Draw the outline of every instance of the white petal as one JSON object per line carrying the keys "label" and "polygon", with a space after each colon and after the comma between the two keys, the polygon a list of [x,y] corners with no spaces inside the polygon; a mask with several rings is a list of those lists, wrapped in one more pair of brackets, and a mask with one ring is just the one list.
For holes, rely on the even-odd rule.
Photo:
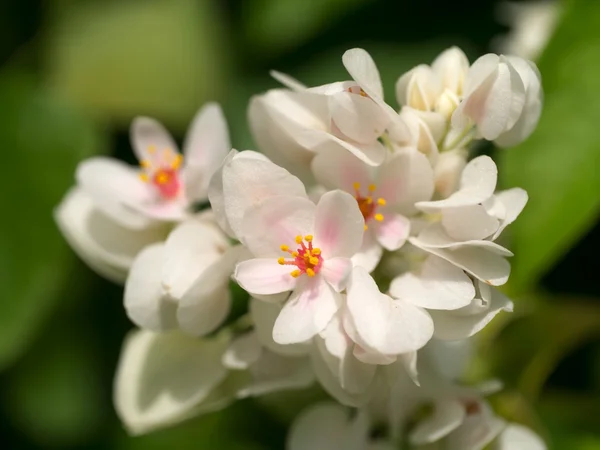
{"label": "white petal", "polygon": [[274,294],[292,290],[296,285],[297,279],[290,275],[293,266],[279,265],[276,258],[264,258],[260,259],[253,259],[240,262],[235,269],[234,277],[241,287],[250,293],[265,295]]}
{"label": "white petal", "polygon": [[387,204],[401,212],[409,215],[416,213],[415,203],[429,200],[434,193],[433,171],[427,157],[416,150],[400,150],[391,157],[379,170],[379,178],[376,193],[385,199]]}
{"label": "white petal", "polygon": [[351,153],[344,149],[340,148],[332,148],[331,150],[318,153],[313,160],[311,166],[315,177],[318,183],[331,190],[336,189],[341,189],[347,192],[354,192],[354,184],[359,183],[365,188],[369,186],[372,182],[372,168],[364,163]]}
{"label": "white petal", "polygon": [[[484,411],[479,413],[468,415],[465,419],[462,425],[458,428],[446,438],[446,446],[451,449],[470,450],[482,450],[502,431],[505,426],[505,422],[498,418],[494,417],[492,411]],[[479,407],[486,407],[483,404]]]}
{"label": "white petal", "polygon": [[198,406],[225,377],[228,371],[221,365],[221,356],[227,347],[227,339],[219,338],[208,340],[198,340],[175,332],[171,333],[156,334],[150,331],[140,330],[132,333],[125,339],[115,379],[114,396],[115,407],[120,418],[130,433],[139,434],[174,424],[194,415]]}
{"label": "white petal", "polygon": [[442,216],[442,225],[449,236],[458,241],[478,240],[487,238],[496,232],[499,227],[499,220],[488,214],[484,206],[480,205],[472,205],[445,209]]}
{"label": "white petal", "polygon": [[464,406],[459,400],[447,400],[436,402],[434,411],[430,416],[425,419],[420,421],[410,434],[410,441],[415,445],[420,445],[435,442],[446,436],[461,425],[466,415],[466,411]]}
{"label": "white petal", "polygon": [[115,159],[104,157],[94,157],[81,162],[76,169],[76,177],[78,185],[93,199],[96,206],[104,213],[122,225],[131,228],[140,228],[147,227],[152,221],[132,208],[153,202],[154,197],[150,187],[139,179],[139,171]]}
{"label": "white petal", "polygon": [[391,355],[409,352],[423,347],[433,334],[433,323],[427,312],[416,306],[402,300],[394,300],[380,292],[375,282],[363,268],[355,268],[348,289],[347,304],[350,315],[357,331],[368,347],[384,354]]}
{"label": "white petal", "polygon": [[493,241],[501,234],[503,230],[515,220],[524,208],[528,200],[528,195],[526,191],[520,188],[515,188],[499,192],[495,196],[498,201],[504,206],[505,214],[501,221],[498,229],[492,238]]}
{"label": "white petal", "polygon": [[341,304],[341,298],[319,275],[311,278],[304,275],[298,281],[296,288],[282,309],[275,323],[273,330],[273,340],[280,344],[292,344],[307,341],[325,328]]}
{"label": "white petal", "polygon": [[384,216],[384,220],[380,222],[375,222],[371,225],[374,229],[375,234],[378,241],[384,248],[390,251],[394,251],[403,246],[410,233],[410,221],[404,216],[397,214],[392,214],[386,213]]}
{"label": "white petal", "polygon": [[469,62],[463,51],[459,48],[455,46],[450,48],[449,48],[436,57],[431,66],[433,71],[440,77],[443,88],[449,89],[454,93],[461,94],[463,82],[469,67]]}
{"label": "white petal", "polygon": [[495,54],[489,53],[478,58],[470,67],[465,80],[464,93],[465,97],[469,95],[481,85],[497,69],[499,62],[499,56]]}
{"label": "white petal", "polygon": [[370,98],[348,92],[340,92],[330,97],[331,111],[331,118],[334,123],[339,129],[343,135],[349,138],[349,140],[365,144],[369,144],[378,139],[384,132],[390,121],[388,114],[376,103]]}
{"label": "white petal", "polygon": [[390,287],[390,292],[393,297],[404,299],[418,306],[433,309],[451,310],[460,308],[470,304],[475,295],[475,289],[471,280],[462,270],[438,257],[430,255],[425,262],[419,275],[408,273],[394,279]]}
{"label": "white petal", "polygon": [[489,304],[484,306],[482,299],[475,299],[472,301],[474,305],[480,305],[479,311],[468,315],[467,310],[474,311],[470,306],[454,311],[449,312],[443,311],[429,311],[435,325],[434,337],[445,340],[454,340],[465,339],[474,335],[486,326],[499,312],[504,311],[512,312],[513,306],[511,301],[498,291],[492,290],[491,300]]}
{"label": "white petal", "polygon": [[128,272],[137,254],[146,246],[165,238],[166,231],[165,227],[159,224],[140,229],[130,229],[122,226],[99,210],[90,196],[79,188],[72,188],[65,196],[54,212],[54,217],[61,231],[75,252],[93,269],[104,277],[118,283],[124,283]]}
{"label": "white petal", "polygon": [[487,156],[479,156],[468,163],[462,174],[460,184],[460,189],[449,197],[443,200],[417,203],[417,207],[426,212],[435,212],[440,209],[452,207],[474,205],[482,202],[492,196],[496,186],[497,178],[497,168],[492,159]]}
{"label": "white petal", "polygon": [[137,256],[126,282],[124,294],[124,302],[128,317],[136,324],[141,327],[157,331],[172,329],[178,326],[176,316],[177,302],[165,293],[162,286],[162,271],[165,258],[165,246],[161,242],[147,247]]}
{"label": "white petal", "polygon": [[225,217],[234,235],[240,237],[243,226],[242,221],[245,213],[266,198],[279,195],[286,195],[306,197],[305,189],[301,181],[287,171],[269,161],[255,157],[253,153],[246,155],[247,152],[243,152],[233,156],[223,166],[220,180],[213,177],[209,191],[209,197],[217,218]]}
{"label": "white petal", "polygon": [[310,348],[305,344],[283,345],[276,343],[273,339],[273,330],[275,322],[282,308],[280,305],[266,302],[251,297],[249,307],[252,320],[254,324],[254,329],[261,344],[268,349],[275,353],[287,356],[299,356],[306,355]]}
{"label": "white petal", "polygon": [[356,254],[351,258],[354,266],[358,266],[362,267],[370,273],[376,268],[380,261],[383,253],[383,249],[377,241],[373,230],[369,229],[364,233],[362,246]]}
{"label": "white petal", "polygon": [[262,352],[262,348],[257,338],[256,333],[252,332],[248,332],[237,337],[233,340],[225,352],[222,358],[223,365],[228,368],[234,370],[243,370],[247,369],[253,364],[257,362],[260,357]]}
{"label": "white petal", "polygon": [[130,138],[136,156],[140,162],[144,160],[154,160],[167,150],[171,153],[177,151],[177,146],[170,133],[166,130],[162,124],[154,119],[147,117],[136,117],[133,121],[130,130]]}
{"label": "white petal", "polygon": [[316,209],[314,230],[315,240],[314,245],[321,249],[323,257],[327,259],[338,256],[350,258],[360,249],[364,232],[364,220],[354,197],[345,192],[337,190],[327,193],[321,197]]}
{"label": "white petal", "polygon": [[352,261],[348,258],[336,257],[338,258],[329,258],[324,261],[320,273],[329,284],[333,287],[335,291],[340,292],[345,288],[352,269]]}
{"label": "white petal", "polygon": [[165,291],[174,298],[180,299],[192,285],[210,265],[217,261],[229,246],[227,239],[215,225],[205,220],[190,219],[177,226],[170,234],[165,243],[165,253],[164,266],[162,278]]}
{"label": "white petal", "polygon": [[452,250],[462,248],[477,247],[482,248],[501,256],[513,256],[513,253],[500,245],[488,240],[479,240],[457,241],[453,240],[445,231],[440,223],[434,223],[420,231],[418,239],[421,244],[426,246],[430,249],[435,248],[442,249],[450,249]]}
{"label": "white petal", "polygon": [[[414,245],[447,261],[464,270],[479,279],[490,285],[497,286],[504,284],[508,279],[510,272],[510,265],[503,256],[488,250],[484,247],[470,246],[458,247],[450,249],[444,248],[438,248],[424,245],[416,238],[409,238],[409,241]],[[480,242],[488,242],[486,241],[477,241]]]}
{"label": "white petal", "polygon": [[446,198],[453,194],[459,187],[460,176],[466,166],[467,151],[463,149],[459,148],[457,149],[443,152],[438,159],[438,160],[434,169],[436,191],[440,194],[442,198]]}
{"label": "white petal", "polygon": [[220,166],[231,148],[226,120],[219,105],[215,103],[208,103],[199,110],[192,122],[188,131],[183,147],[185,162],[184,175],[186,194],[189,199],[197,201],[206,200],[210,179]]}
{"label": "white petal", "polygon": [[498,438],[497,445],[498,450],[546,450],[547,447],[543,440],[531,430],[519,424],[511,423],[503,431]]}
{"label": "white petal", "polygon": [[300,83],[300,82],[289,75],[273,70],[272,69],[269,73],[274,79],[278,81],[286,87],[294,91],[302,92],[308,88],[304,84]]}
{"label": "white petal", "polygon": [[355,48],[346,51],[342,58],[343,63],[347,71],[368,95],[375,98],[383,99],[383,89],[380,77],[379,72],[371,56],[363,49]]}

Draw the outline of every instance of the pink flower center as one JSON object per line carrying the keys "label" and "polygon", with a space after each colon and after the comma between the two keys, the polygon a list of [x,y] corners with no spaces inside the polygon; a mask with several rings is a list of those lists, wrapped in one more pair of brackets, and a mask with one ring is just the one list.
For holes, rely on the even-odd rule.
{"label": "pink flower center", "polygon": [[323,259],[319,248],[312,248],[313,235],[307,235],[303,237],[299,235],[295,237],[295,241],[299,246],[294,252],[288,246],[284,244],[280,246],[281,250],[291,255],[292,259],[286,259],[283,257],[278,258],[278,263],[281,265],[285,265],[296,266],[296,269],[289,273],[292,277],[296,278],[303,274],[312,277],[319,273],[323,263]]}
{"label": "pink flower center", "polygon": [[152,185],[163,199],[174,199],[179,193],[182,186],[179,170],[182,162],[182,155],[169,149],[164,149],[161,155],[157,155],[155,148],[152,146],[148,148],[148,154],[153,158],[150,160],[142,160],[140,163],[142,170],[140,177],[143,181]]}
{"label": "pink flower center", "polygon": [[383,214],[377,212],[378,206],[386,206],[386,200],[380,197],[375,201],[372,194],[376,190],[376,186],[372,184],[368,186],[368,194],[363,197],[360,191],[361,184],[357,182],[353,184],[355,192],[355,197],[361,212],[365,221],[365,230],[368,229],[367,221],[373,219],[380,222],[384,220]]}

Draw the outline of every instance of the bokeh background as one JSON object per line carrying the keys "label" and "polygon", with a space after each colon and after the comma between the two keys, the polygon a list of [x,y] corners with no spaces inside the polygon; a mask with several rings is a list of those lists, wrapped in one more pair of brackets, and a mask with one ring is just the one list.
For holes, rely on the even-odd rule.
{"label": "bokeh background", "polygon": [[[437,53],[451,45],[461,45],[472,60],[491,49],[509,28],[499,20],[497,1],[272,0],[2,0],[0,10],[0,447],[13,450],[48,448],[73,449],[282,449],[287,423],[297,407],[312,394],[298,393],[283,400],[244,401],[230,408],[148,436],[130,439],[122,429],[112,407],[112,380],[124,334],[131,328],[122,308],[122,288],[97,277],[68,248],[53,222],[52,211],[73,181],[76,162],[95,154],[111,154],[132,162],[127,128],[134,115],[156,116],[181,138],[196,109],[209,99],[222,102],[236,148],[254,148],[246,123],[246,105],[251,95],[278,85],[268,75],[269,68],[289,73],[310,85],[346,79],[340,57],[345,49],[361,45],[373,55],[381,71],[388,99],[393,103],[393,85],[400,74],[417,64],[430,62]],[[600,201],[600,2],[589,0],[563,1],[560,21],[539,61],[547,102],[538,130],[525,144],[506,152],[483,147],[497,158],[503,187],[522,186],[530,192],[530,204],[509,231],[514,258],[512,279],[505,289],[516,301],[516,313],[497,318],[478,339],[479,354],[469,374],[472,381],[498,375],[507,387],[491,401],[505,417],[533,426],[558,450],[600,450],[600,229],[597,223]]]}

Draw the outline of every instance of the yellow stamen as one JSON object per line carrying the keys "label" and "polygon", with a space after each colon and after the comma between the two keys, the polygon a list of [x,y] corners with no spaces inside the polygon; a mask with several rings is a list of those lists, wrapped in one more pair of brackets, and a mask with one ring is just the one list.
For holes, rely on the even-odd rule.
{"label": "yellow stamen", "polygon": [[300,270],[295,270],[290,273],[290,275],[295,278],[296,278],[300,276],[301,272]]}
{"label": "yellow stamen", "polygon": [[299,235],[295,237],[295,241],[297,244],[301,244],[303,240],[301,235]]}
{"label": "yellow stamen", "polygon": [[153,145],[152,145],[147,148],[148,153],[153,154],[156,152],[156,147]]}
{"label": "yellow stamen", "polygon": [[160,184],[166,184],[168,181],[169,177],[166,173],[162,172],[160,172],[156,177],[156,181]]}
{"label": "yellow stamen", "polygon": [[376,187],[374,184],[370,184],[368,188],[369,191],[371,192],[375,191]]}
{"label": "yellow stamen", "polygon": [[317,265],[319,263],[319,259],[318,258],[313,256],[314,257],[310,257],[309,262],[313,265]]}
{"label": "yellow stamen", "polygon": [[285,259],[283,257],[279,257],[281,258],[278,258],[278,262],[280,265],[284,265],[285,263]]}
{"label": "yellow stamen", "polygon": [[375,220],[380,222],[384,220],[384,216],[380,213],[376,213],[378,214],[375,214],[374,219],[375,217]]}
{"label": "yellow stamen", "polygon": [[315,274],[314,270],[310,268],[308,268],[306,269],[306,273],[309,277],[313,277]]}
{"label": "yellow stamen", "polygon": [[353,182],[353,186],[355,190],[359,190],[361,185],[359,182],[355,182],[354,184]]}
{"label": "yellow stamen", "polygon": [[141,173],[140,172],[139,177],[143,182],[148,182],[149,180],[149,178],[147,174],[145,173]]}
{"label": "yellow stamen", "polygon": [[311,235],[306,235],[304,238],[306,242],[311,242],[313,240],[313,236]]}
{"label": "yellow stamen", "polygon": [[152,166],[151,165],[150,161],[146,160],[142,160],[141,162],[140,160],[140,166],[144,168],[148,168]]}
{"label": "yellow stamen", "polygon": [[291,253],[293,255],[291,256],[298,257],[299,253],[296,251],[295,251]]}
{"label": "yellow stamen", "polygon": [[181,165],[183,158],[181,154],[177,154],[174,159],[171,165],[171,166],[173,170],[177,170]]}
{"label": "yellow stamen", "polygon": [[385,206],[386,204],[386,200],[382,198],[378,198],[377,203],[381,206]]}
{"label": "yellow stamen", "polygon": [[289,250],[289,247],[286,245],[284,244],[280,246],[280,249],[285,252]]}
{"label": "yellow stamen", "polygon": [[373,199],[371,197],[367,197],[366,200],[367,204],[369,204],[369,205],[373,203]]}
{"label": "yellow stamen", "polygon": [[321,254],[321,252],[320,248],[313,248],[312,253],[312,254],[317,256]]}
{"label": "yellow stamen", "polygon": [[368,224],[367,226],[365,223],[364,228],[365,231],[368,230]]}

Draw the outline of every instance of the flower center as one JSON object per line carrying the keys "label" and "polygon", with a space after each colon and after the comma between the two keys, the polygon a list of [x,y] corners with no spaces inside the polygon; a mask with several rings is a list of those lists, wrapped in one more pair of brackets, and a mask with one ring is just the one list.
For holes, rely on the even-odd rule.
{"label": "flower center", "polygon": [[378,207],[378,206],[386,206],[386,200],[380,197],[374,200],[373,193],[376,189],[376,185],[372,184],[368,186],[368,193],[366,196],[362,196],[360,189],[361,189],[361,184],[357,182],[353,184],[355,192],[355,197],[365,222],[365,230],[368,230],[367,220],[373,219],[380,222],[384,220],[383,214],[376,212]]}
{"label": "flower center", "polygon": [[171,199],[177,196],[181,188],[181,182],[179,174],[179,169],[182,162],[182,155],[169,149],[164,149],[161,154],[157,154],[155,147],[151,146],[147,149],[152,159],[141,160],[140,164],[142,171],[140,175],[141,180],[152,185],[164,199]]}
{"label": "flower center", "polygon": [[347,88],[347,92],[360,95],[360,96],[369,98],[368,94],[359,86],[357,85],[355,86],[354,86]]}
{"label": "flower center", "polygon": [[296,278],[303,274],[307,274],[310,278],[319,272],[322,266],[323,260],[320,249],[312,247],[313,235],[307,235],[303,237],[299,235],[295,237],[295,241],[299,246],[294,252],[288,246],[284,244],[280,246],[282,251],[290,254],[293,259],[286,259],[283,257],[278,258],[278,263],[281,265],[285,265],[296,266],[296,269],[289,273],[292,277]]}

